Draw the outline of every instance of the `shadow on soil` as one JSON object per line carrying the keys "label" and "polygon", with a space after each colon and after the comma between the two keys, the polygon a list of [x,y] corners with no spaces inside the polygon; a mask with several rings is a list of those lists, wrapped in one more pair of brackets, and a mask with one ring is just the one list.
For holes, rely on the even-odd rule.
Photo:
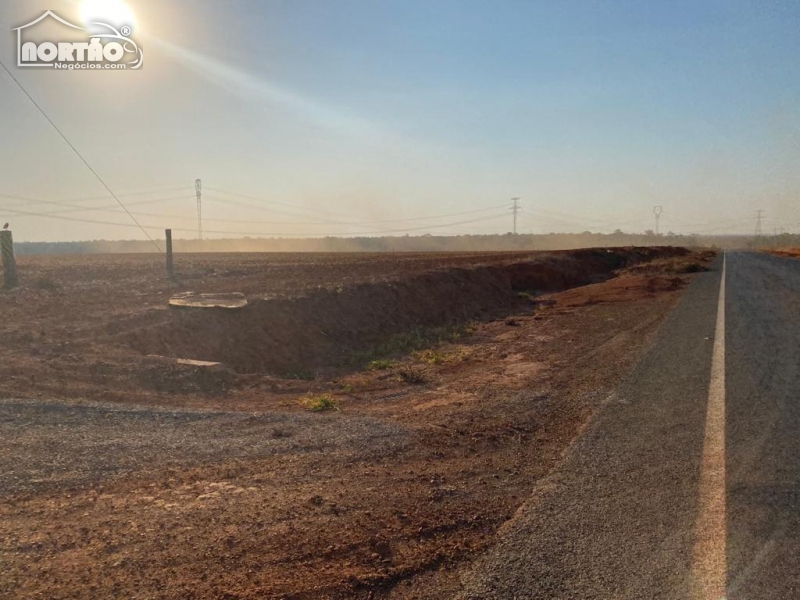
{"label": "shadow on soil", "polygon": [[322,290],[299,298],[257,299],[240,311],[174,310],[167,322],[124,334],[123,342],[141,353],[221,362],[239,373],[303,374],[322,366],[355,367],[376,358],[416,350],[428,344],[459,336],[470,321],[503,316],[539,294],[559,291],[610,279],[616,270],[655,260],[687,255],[688,249],[671,247],[592,249],[548,253],[528,261],[508,265],[445,269],[426,273],[402,281],[359,284],[336,290]]}

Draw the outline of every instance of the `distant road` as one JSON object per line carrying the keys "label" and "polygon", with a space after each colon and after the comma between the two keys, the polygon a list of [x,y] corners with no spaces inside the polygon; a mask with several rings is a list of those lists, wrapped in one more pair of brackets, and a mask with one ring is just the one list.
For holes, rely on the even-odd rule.
{"label": "distant road", "polygon": [[800,261],[750,252],[729,252],[695,280],[663,326],[651,348],[570,453],[559,470],[543,482],[504,533],[499,544],[464,576],[462,599],[595,598],[714,598],[743,599],[800,598]]}

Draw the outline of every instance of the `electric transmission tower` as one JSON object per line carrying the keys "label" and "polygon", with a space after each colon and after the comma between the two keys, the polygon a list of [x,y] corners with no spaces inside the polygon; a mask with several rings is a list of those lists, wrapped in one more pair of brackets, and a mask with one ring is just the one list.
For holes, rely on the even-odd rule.
{"label": "electric transmission tower", "polygon": [[755,236],[759,239],[762,235],[762,213],[765,212],[761,209],[756,210],[756,219]]}
{"label": "electric transmission tower", "polygon": [[520,197],[513,197],[512,200],[513,204],[512,205],[511,210],[513,217],[513,234],[516,235],[517,233],[517,218],[518,214],[521,210],[519,203]]}
{"label": "electric transmission tower", "polygon": [[201,202],[201,198],[202,188],[201,179],[197,178],[195,182],[195,187],[197,203],[198,232],[198,237],[201,242],[203,238],[202,227],[202,219]]}
{"label": "electric transmission tower", "polygon": [[660,206],[653,206],[653,210],[655,218],[655,235],[658,236],[659,234],[659,225],[660,217],[663,211],[663,207],[659,205]]}

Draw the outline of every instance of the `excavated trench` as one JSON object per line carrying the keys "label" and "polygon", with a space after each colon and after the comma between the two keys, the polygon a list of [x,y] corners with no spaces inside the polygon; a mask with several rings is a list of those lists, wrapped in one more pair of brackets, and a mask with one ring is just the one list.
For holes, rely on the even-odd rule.
{"label": "excavated trench", "polygon": [[452,268],[423,273],[400,281],[358,284],[337,290],[321,290],[302,297],[252,300],[244,309],[233,311],[206,309],[173,310],[167,322],[127,334],[125,343],[141,353],[220,362],[240,373],[297,373],[324,366],[340,366],[391,351],[392,341],[412,332],[421,336],[428,332],[501,315],[519,307],[521,291],[532,295],[563,290],[609,279],[617,269],[656,259],[687,254],[684,248],[659,247],[574,250],[542,254],[531,260],[502,266],[483,266],[472,268]]}

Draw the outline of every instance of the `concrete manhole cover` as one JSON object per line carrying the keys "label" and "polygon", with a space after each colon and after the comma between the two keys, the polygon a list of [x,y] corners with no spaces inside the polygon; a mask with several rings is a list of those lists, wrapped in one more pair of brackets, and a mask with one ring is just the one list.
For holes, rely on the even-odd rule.
{"label": "concrete manhole cover", "polygon": [[171,297],[169,301],[169,306],[177,308],[212,308],[239,309],[243,308],[248,304],[244,294],[238,292],[228,293],[206,293],[184,292]]}

